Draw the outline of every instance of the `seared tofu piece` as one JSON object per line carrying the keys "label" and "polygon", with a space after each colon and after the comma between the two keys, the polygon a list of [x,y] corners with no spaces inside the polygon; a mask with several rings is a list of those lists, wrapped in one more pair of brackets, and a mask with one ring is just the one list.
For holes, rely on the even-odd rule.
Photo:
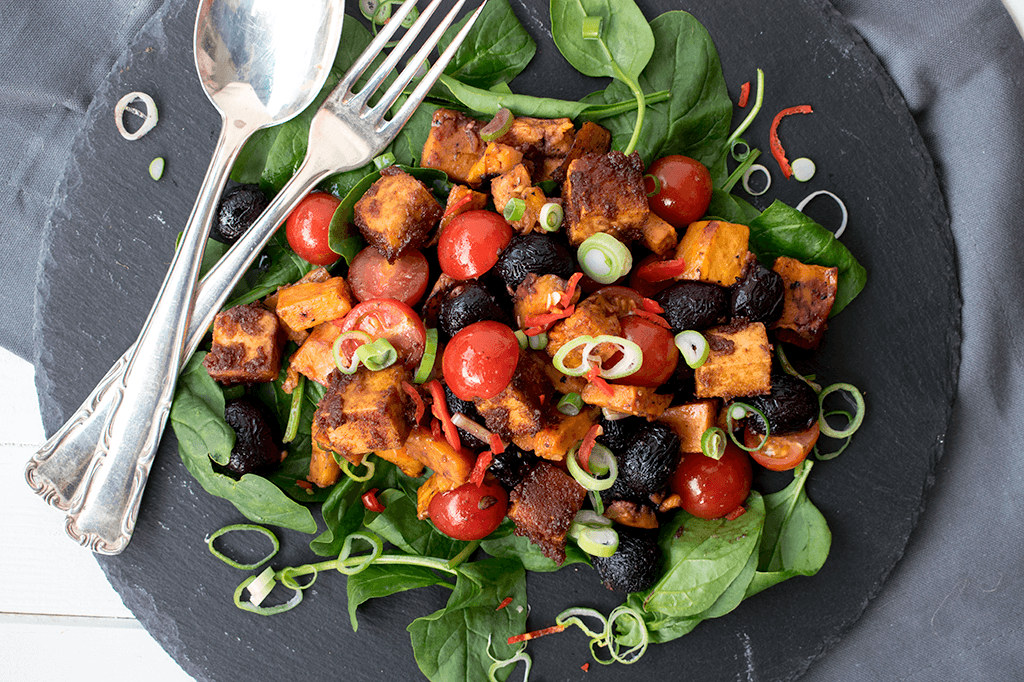
{"label": "seared tofu piece", "polygon": [[[548,343],[545,349],[549,356],[553,358],[560,348],[567,343],[583,335],[595,336],[604,335],[621,336],[622,330],[616,310],[612,303],[602,296],[591,296],[579,303],[571,315],[555,324],[548,333]],[[565,357],[565,364],[569,367],[578,366],[582,359],[582,349],[574,349]],[[596,348],[596,353],[603,361],[611,358],[617,352],[613,346],[602,344]]]}
{"label": "seared tofu piece", "polygon": [[705,399],[671,406],[664,411],[658,420],[668,425],[680,440],[680,451],[686,453],[702,452],[701,440],[705,431],[709,428],[716,426],[719,408],[718,401],[714,399]]}
{"label": "seared tofu piece", "polygon": [[450,445],[445,439],[436,439],[429,430],[418,427],[410,431],[403,448],[406,454],[432,470],[435,474],[439,475],[452,482],[452,488],[467,482],[477,459],[473,453],[465,449],[457,450]]}
{"label": "seared tofu piece", "polygon": [[324,322],[341,318],[353,308],[353,297],[347,282],[341,277],[334,277],[322,282],[307,282],[282,288],[278,293],[276,311],[279,318],[291,330],[306,330]]}
{"label": "seared tofu piece", "polygon": [[319,441],[319,436],[315,422],[313,423],[312,450],[307,480],[321,488],[329,487],[339,480],[342,472],[340,467],[331,451],[322,447]]}
{"label": "seared tofu piece", "polygon": [[678,245],[678,236],[673,226],[659,217],[652,211],[648,215],[642,227],[641,243],[652,252],[660,256],[665,256],[674,252]]}
{"label": "seared tofu piece", "polygon": [[772,269],[782,277],[784,285],[784,299],[782,316],[773,325],[776,337],[781,341],[788,342],[805,349],[816,349],[827,327],[827,321],[835,300],[838,280],[838,269],[804,263],[788,257],[778,257]]}
{"label": "seared tofu piece", "polygon": [[421,166],[439,169],[445,172],[453,182],[467,184],[470,171],[484,153],[487,145],[479,137],[479,130],[484,124],[461,113],[447,109],[438,109],[433,115],[431,128],[423,147],[421,161]]}
{"label": "seared tofu piece", "polygon": [[582,507],[587,491],[563,470],[542,459],[510,493],[510,505],[508,515],[516,524],[516,536],[524,536],[540,547],[545,556],[560,564],[565,560],[566,535],[575,515]]}
{"label": "seared tofu piece", "polygon": [[675,258],[684,260],[687,268],[678,278],[707,282],[729,287],[739,281],[748,258],[749,228],[744,225],[715,221],[699,221],[690,224],[676,249]]}
{"label": "seared tofu piece", "polygon": [[428,478],[417,490],[417,515],[418,519],[423,520],[429,518],[429,505],[434,496],[439,493],[454,489],[458,485],[445,477],[435,473]]}
{"label": "seared tofu piece", "polygon": [[709,345],[709,355],[706,362],[695,371],[695,393],[698,398],[719,397],[726,401],[734,398],[768,394],[771,387],[772,346],[768,341],[766,328],[762,322],[753,322],[708,328],[704,333]]}
{"label": "seared tofu piece", "polygon": [[275,381],[278,376],[281,363],[281,354],[284,338],[276,315],[256,302],[232,308],[217,314],[214,321],[212,349],[202,361],[212,379],[224,384],[254,383]]}
{"label": "seared tofu piece", "polygon": [[467,184],[473,187],[479,186],[485,180],[508,172],[523,161],[523,155],[521,151],[508,145],[497,142],[488,142],[483,154],[468,172]]}
{"label": "seared tofu piece", "polygon": [[[333,342],[342,332],[341,328],[337,325],[327,322],[319,325],[312,330],[306,340],[291,357],[289,363],[289,379],[293,372],[297,372],[316,382],[326,386],[330,375],[337,368],[332,351]],[[284,387],[289,394],[294,384],[290,380]]]}
{"label": "seared tofu piece", "polygon": [[[549,361],[544,362],[545,373],[553,388],[560,394],[576,393],[581,394],[587,383],[585,376],[570,376],[562,373]],[[537,353],[544,353],[544,351],[533,351]]]}
{"label": "seared tofu piece", "polygon": [[[547,314],[555,307],[563,308],[562,299],[568,287],[568,281],[554,274],[538,275],[534,273],[527,273],[523,280],[518,286],[513,296],[513,304],[517,323],[520,328],[526,329],[528,320]],[[580,295],[580,290],[576,287],[567,305],[573,305],[578,302]]]}
{"label": "seared tofu piece", "polygon": [[541,365],[534,356],[521,351],[520,358],[511,382],[498,394],[491,398],[474,401],[477,411],[484,419],[489,430],[508,440],[513,440],[518,437],[533,436],[541,429],[545,403],[550,392],[550,384]]}
{"label": "seared tofu piece", "polygon": [[547,119],[521,116],[514,119],[508,132],[496,141],[509,146],[520,151],[532,169],[531,175],[533,183],[553,179],[552,174],[563,162],[571,149],[575,136],[575,128],[569,118]]}
{"label": "seared tofu piece", "polygon": [[496,209],[501,213],[509,201],[516,198],[524,200],[525,210],[523,216],[519,220],[510,221],[510,225],[519,233],[526,234],[539,229],[539,218],[540,212],[547,200],[544,193],[540,188],[533,185],[529,173],[524,165],[520,163],[507,172],[493,179],[490,186],[492,198]]}
{"label": "seared tofu piece", "polygon": [[371,371],[361,366],[353,375],[344,375],[339,372],[331,373],[327,390],[313,416],[321,447],[332,450],[354,463],[359,463],[363,455],[374,451],[402,448],[411,428],[405,414],[407,395],[401,387],[402,381],[411,381],[411,373],[403,365],[397,364],[379,371]]}
{"label": "seared tofu piece", "polygon": [[550,179],[560,183],[564,182],[568,168],[572,161],[586,154],[597,154],[604,155],[610,150],[611,140],[611,132],[596,123],[588,121],[584,123],[576,133],[571,146],[565,158],[560,161],[557,166],[549,171]]}
{"label": "seared tofu piece", "polygon": [[440,222],[438,232],[446,226],[456,216],[467,211],[484,209],[488,201],[488,195],[471,189],[463,185],[455,185],[450,191],[446,201],[445,209]]}
{"label": "seared tofu piece", "polygon": [[533,450],[535,455],[544,459],[561,462],[572,448],[581,441],[592,426],[597,423],[599,412],[596,408],[584,408],[577,415],[571,416],[565,415],[553,408],[549,413],[546,425],[536,433],[533,439]]}
{"label": "seared tofu piece", "polygon": [[617,523],[635,528],[650,529],[658,528],[659,524],[653,508],[647,505],[625,500],[614,500],[605,507],[604,516]]}
{"label": "seared tofu piece", "polygon": [[655,421],[668,407],[673,399],[671,394],[657,394],[654,388],[620,384],[607,384],[607,390],[602,386],[592,383],[588,383],[581,394],[582,400],[588,404],[644,418],[650,421]]}
{"label": "seared tofu piece", "polygon": [[365,240],[392,263],[407,252],[424,247],[443,214],[443,208],[427,187],[420,181],[397,167],[391,166],[381,170],[381,176],[356,203],[354,209],[354,221]]}
{"label": "seared tofu piece", "polygon": [[587,238],[599,232],[605,232],[627,243],[640,236],[649,212],[649,208],[643,181],[644,164],[636,153],[628,157],[617,150],[603,155],[586,154],[570,162],[563,190],[566,229],[571,245],[578,246]]}

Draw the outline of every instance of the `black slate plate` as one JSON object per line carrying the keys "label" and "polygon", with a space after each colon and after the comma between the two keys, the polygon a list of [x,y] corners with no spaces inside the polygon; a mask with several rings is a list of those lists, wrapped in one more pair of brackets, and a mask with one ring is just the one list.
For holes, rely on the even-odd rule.
{"label": "black slate plate", "polygon": [[[706,25],[717,43],[731,93],[763,67],[768,84],[763,114],[745,138],[767,151],[767,128],[774,111],[809,102],[816,111],[786,130],[791,158],[807,154],[818,163],[818,174],[809,185],[783,181],[776,168],[774,187],[756,205],[778,198],[794,205],[811,190],[830,189],[844,197],[852,218],[844,240],[869,271],[869,284],[859,299],[834,321],[821,351],[805,367],[829,381],[848,381],[864,389],[869,412],[862,430],[842,458],[816,466],[808,491],[834,532],[831,556],[817,577],[791,580],[747,601],[729,616],[705,623],[680,641],[653,648],[633,667],[591,665],[586,680],[662,678],[783,680],[797,677],[854,623],[904,551],[941,450],[959,363],[959,297],[952,240],[933,166],[899,92],[861,40],[825,0],[777,0],[769,5],[732,0],[697,0],[684,7],[675,0],[640,0],[649,18],[667,9],[687,9]],[[187,218],[214,144],[218,120],[196,82],[190,52],[194,2],[170,0],[113,71],[98,96],[70,161],[59,204],[48,226],[46,260],[37,308],[37,380],[46,430],[55,431],[135,336],[165,272],[176,234]],[[300,676],[304,679],[420,679],[404,628],[412,619],[442,606],[444,594],[420,590],[364,605],[358,635],[348,625],[342,576],[322,575],[299,609],[270,619],[244,613],[231,606],[230,594],[243,575],[214,560],[204,548],[204,535],[241,518],[228,503],[207,496],[180,465],[173,436],[166,436],[152,472],[133,541],[121,556],[97,559],[127,605],[168,652],[196,679],[226,681]],[[580,96],[594,87],[566,67],[546,35],[546,3],[514,0],[518,15],[540,44],[535,64],[514,84],[518,90],[567,98]],[[531,627],[545,627],[565,606],[584,605],[609,610],[615,601],[587,567],[530,577]],[[585,639],[574,633],[531,642],[535,679],[583,679],[580,666],[589,660]],[[161,124],[141,141],[125,143],[114,130],[112,104],[131,89],[152,93],[161,108]],[[310,559],[305,536],[284,533],[282,562]],[[167,172],[158,184],[145,171],[155,155],[167,158]],[[836,217],[814,203],[809,212],[827,225]]]}

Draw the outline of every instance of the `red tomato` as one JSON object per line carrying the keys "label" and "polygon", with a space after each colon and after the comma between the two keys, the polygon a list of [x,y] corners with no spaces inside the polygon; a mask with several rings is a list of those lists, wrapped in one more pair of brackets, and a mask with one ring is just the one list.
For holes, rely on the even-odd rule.
{"label": "red tomato", "polygon": [[613,383],[650,387],[658,387],[673,375],[679,360],[679,352],[674,343],[674,337],[671,331],[646,318],[635,315],[629,315],[619,320],[625,338],[638,344],[644,355],[642,366],[636,372]]}
{"label": "red tomato", "polygon": [[454,539],[468,541],[483,539],[497,529],[506,515],[508,506],[508,496],[505,490],[495,481],[485,481],[479,486],[470,482],[451,490],[435,495],[430,502],[428,509],[430,518],[441,532]]}
{"label": "red tomato", "polygon": [[[670,155],[657,160],[648,168],[648,174],[660,180],[660,190],[647,198],[652,211],[661,218],[676,227],[685,227],[704,216],[709,206],[712,194],[712,181],[708,169],[698,161],[681,155]],[[654,191],[656,185],[652,179],[645,177],[645,186],[648,192]]]}
{"label": "red tomato", "polygon": [[750,492],[752,481],[752,466],[747,454],[730,441],[721,459],[715,460],[700,453],[689,453],[684,455],[671,480],[671,490],[681,496],[683,509],[696,517],[710,519],[722,517],[737,509],[746,499]]}
{"label": "red tomato", "polygon": [[429,278],[429,266],[423,254],[418,249],[401,256],[392,264],[372,246],[368,246],[358,253],[353,259],[349,267],[347,280],[357,300],[362,301],[379,298],[392,298],[411,306],[418,302],[425,292]]}
{"label": "red tomato", "polygon": [[293,251],[303,259],[315,265],[325,266],[333,264],[340,257],[329,247],[329,227],[340,200],[327,193],[315,191],[303,198],[286,220],[286,237]]}
{"label": "red tomato", "polygon": [[[422,357],[426,342],[426,332],[421,318],[407,305],[395,299],[373,299],[358,304],[342,318],[339,325],[343,331],[358,330],[366,332],[374,339],[387,338],[396,349],[400,361],[407,366],[415,368]],[[354,348],[342,346],[346,359],[350,359]]]}
{"label": "red tomato", "polygon": [[437,248],[439,264],[443,272],[451,277],[461,280],[475,279],[494,267],[500,253],[509,243],[512,237],[512,229],[502,216],[491,211],[481,210],[472,210],[457,215],[440,232]]}
{"label": "red tomato", "polygon": [[629,278],[629,287],[633,289],[643,296],[648,298],[652,298],[661,291],[675,284],[677,280],[671,279],[658,282],[651,282],[641,278],[637,274],[640,268],[650,263],[662,260],[662,258],[656,254],[649,254],[637,263],[631,271]]}
{"label": "red tomato", "polygon": [[462,400],[486,399],[493,397],[502,391],[513,378],[519,357],[519,344],[513,332],[508,326],[496,321],[481,321],[469,325],[456,333],[444,350],[442,361],[442,369],[446,383],[455,395]]}
{"label": "red tomato", "polygon": [[[796,433],[780,435],[769,435],[767,441],[759,450],[751,451],[750,455],[758,464],[772,471],[786,471],[794,468],[806,458],[813,448],[820,434],[819,424],[815,421],[810,428]],[[759,446],[764,439],[763,435],[753,433],[748,429],[744,429],[744,445],[751,448]]]}

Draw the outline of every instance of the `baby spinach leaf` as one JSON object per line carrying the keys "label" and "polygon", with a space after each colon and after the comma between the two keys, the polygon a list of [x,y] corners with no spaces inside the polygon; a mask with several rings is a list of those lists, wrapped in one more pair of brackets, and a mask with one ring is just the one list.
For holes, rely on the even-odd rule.
{"label": "baby spinach leaf", "polygon": [[675,618],[697,616],[712,606],[744,569],[752,553],[757,549],[764,520],[764,503],[759,493],[753,490],[747,500],[747,512],[732,521],[722,519],[708,520],[697,518],[681,511],[662,529],[660,541],[664,557],[665,568],[660,579],[643,597],[644,610]]}
{"label": "baby spinach leaf", "polygon": [[835,238],[832,232],[816,223],[810,218],[780,201],[775,201],[757,218],[750,222],[750,249],[760,261],[770,266],[778,256],[789,256],[804,263],[838,268],[838,283],[836,297],[830,316],[836,315],[857,296],[866,284],[866,270],[845,246]]}
{"label": "baby spinach leaf", "polygon": [[366,508],[358,502],[363,489],[359,483],[345,476],[330,489],[330,494],[321,507],[321,514],[327,528],[310,542],[310,549],[319,556],[337,556],[341,551],[345,538],[362,525]]}
{"label": "baby spinach leaf", "polygon": [[[517,19],[507,0],[489,0],[471,31],[444,72],[466,83],[481,88],[489,88],[499,83],[507,83],[522,71],[532,59],[536,51],[536,44]],[[438,48],[443,51],[467,21],[468,16],[446,31]]]}
{"label": "baby spinach leaf", "polygon": [[760,216],[760,211],[743,199],[734,195],[713,188],[711,202],[706,212],[707,216],[733,223],[748,225],[751,221]]}
{"label": "baby spinach leaf", "polygon": [[353,631],[357,631],[358,627],[356,612],[359,605],[371,599],[384,597],[417,588],[438,585],[451,586],[429,568],[412,565],[397,564],[385,566],[371,565],[360,572],[347,577],[347,588],[348,610]]}
{"label": "baby spinach leaf", "polygon": [[[485,680],[492,661],[488,654],[488,645],[495,658],[506,659],[513,655],[515,649],[507,643],[508,637],[525,632],[527,608],[525,572],[521,563],[510,559],[491,558],[460,565],[455,589],[446,606],[432,614],[416,619],[408,627],[417,664],[425,676],[433,682],[448,682],[452,680]],[[508,596],[513,601],[506,607],[496,611],[496,607]],[[512,670],[507,669],[495,672],[498,679],[505,679]]]}
{"label": "baby spinach leaf", "polygon": [[401,490],[391,489],[378,493],[378,499],[385,505],[385,511],[380,513],[368,513],[365,526],[406,553],[450,559],[456,555],[466,546],[465,542],[455,540],[437,531],[432,524],[418,519],[415,500]]}
{"label": "baby spinach leaf", "polygon": [[[492,556],[502,558],[519,559],[528,571],[543,572],[552,572],[569,565],[581,563],[588,564],[589,560],[587,554],[570,542],[566,547],[566,560],[560,565],[544,555],[538,546],[525,537],[515,535],[510,532],[502,533],[503,527],[481,543],[481,548]],[[510,527],[511,522],[506,520]]]}
{"label": "baby spinach leaf", "polygon": [[314,267],[289,248],[284,231],[278,230],[264,248],[263,257],[237,286],[233,292],[233,298],[226,304],[225,308],[251,303],[275,292],[279,287],[291,284],[309,272]]}
{"label": "baby spinach leaf", "polygon": [[807,460],[793,471],[794,480],[783,490],[765,496],[766,518],[759,556],[758,571],[747,591],[748,596],[796,575],[814,575],[823,565],[829,553],[831,542],[831,533],[822,514],[810,501],[806,494],[805,483],[814,462]]}
{"label": "baby spinach leaf", "polygon": [[196,353],[186,364],[179,379],[179,385],[182,389],[180,403],[177,395],[171,416],[173,426],[176,414],[182,428],[175,428],[180,448],[199,453],[223,466],[227,464],[235,441],[235,432],[224,419],[225,399],[222,388],[211,378],[202,363],[205,353]]}

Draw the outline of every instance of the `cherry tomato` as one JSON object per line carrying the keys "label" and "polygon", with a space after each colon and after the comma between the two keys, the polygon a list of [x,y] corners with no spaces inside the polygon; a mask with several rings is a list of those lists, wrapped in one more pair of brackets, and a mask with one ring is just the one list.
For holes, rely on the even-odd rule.
{"label": "cherry tomato", "polygon": [[[657,160],[648,168],[648,174],[659,180],[660,190],[647,199],[652,211],[661,218],[676,227],[684,227],[704,216],[709,206],[712,194],[712,181],[708,169],[700,162],[682,155],[670,155]],[[647,192],[654,192],[656,183],[651,178],[645,178]]]}
{"label": "cherry tomato", "polygon": [[470,482],[449,491],[439,493],[433,497],[428,507],[429,517],[440,531],[453,539],[469,541],[482,539],[489,535],[499,526],[506,515],[508,506],[508,494],[497,482],[485,480],[480,486]]}
{"label": "cherry tomato", "polygon": [[418,302],[426,290],[429,278],[429,266],[425,257],[420,251],[410,251],[391,263],[372,246],[368,246],[358,253],[353,259],[349,267],[347,280],[357,300],[362,301],[378,298],[392,298],[411,306]]}
{"label": "cherry tomato", "polygon": [[670,484],[671,490],[681,496],[683,509],[696,517],[710,519],[722,517],[737,509],[746,499],[750,492],[752,481],[752,467],[748,454],[729,441],[721,460],[715,460],[700,453],[689,453],[684,455],[674,474]]}
{"label": "cherry tomato", "polygon": [[648,298],[652,298],[661,291],[675,284],[677,280],[671,279],[658,282],[651,282],[645,279],[640,278],[637,274],[640,268],[650,263],[656,262],[664,260],[656,254],[649,254],[637,263],[631,271],[629,278],[629,287],[641,295]]}
{"label": "cherry tomato", "polygon": [[439,263],[443,272],[451,277],[461,280],[474,279],[491,269],[495,264],[501,251],[507,247],[512,237],[512,229],[501,215],[488,210],[472,210],[457,215],[440,232],[437,248]]}
{"label": "cherry tomato", "polygon": [[325,266],[333,264],[340,257],[329,247],[329,227],[340,200],[327,193],[315,191],[303,198],[286,220],[286,234],[290,247],[303,259],[315,265]]}
{"label": "cherry tomato", "polygon": [[[341,319],[339,325],[343,331],[360,330],[369,334],[373,339],[386,338],[395,347],[400,361],[407,366],[415,368],[421,359],[426,343],[426,331],[420,317],[406,304],[394,299],[372,299],[358,304]],[[350,359],[354,348],[344,345],[342,349],[346,359]]]}
{"label": "cherry tomato", "polygon": [[456,334],[445,348],[442,360],[442,369],[447,385],[457,397],[463,400],[485,399],[493,397],[502,391],[513,378],[519,357],[519,344],[513,332],[508,326],[496,321],[481,321],[466,326]]}
{"label": "cherry tomato", "polygon": [[629,315],[619,320],[624,338],[639,344],[644,357],[641,367],[633,374],[613,382],[637,386],[656,387],[668,380],[674,373],[679,360],[679,352],[674,343],[674,337],[671,331],[646,318],[636,315]]}
{"label": "cherry tomato", "polygon": [[[758,464],[772,471],[786,471],[794,468],[807,457],[818,439],[820,432],[819,426],[816,421],[806,430],[790,434],[776,435],[770,434],[766,442],[759,450],[751,451],[750,455]],[[744,429],[744,445],[748,447],[757,447],[764,439],[763,435],[753,433],[748,429]]]}

